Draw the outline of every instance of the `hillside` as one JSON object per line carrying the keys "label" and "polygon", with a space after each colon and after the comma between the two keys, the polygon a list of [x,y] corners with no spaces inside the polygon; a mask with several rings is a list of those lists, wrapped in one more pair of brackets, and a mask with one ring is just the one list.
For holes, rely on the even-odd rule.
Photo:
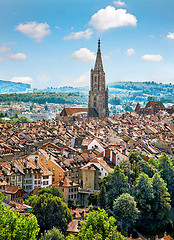
{"label": "hillside", "polygon": [[128,101],[143,102],[145,102],[151,100],[160,100],[163,102],[169,102],[174,101],[174,85],[170,83],[171,84],[166,84],[151,82],[114,82],[116,83],[109,84],[109,94],[117,95],[120,99]]}
{"label": "hillside", "polygon": [[10,93],[25,92],[27,88],[28,89],[32,87],[31,86],[30,84],[19,83],[17,83],[10,81],[8,81],[0,80],[0,93]]}

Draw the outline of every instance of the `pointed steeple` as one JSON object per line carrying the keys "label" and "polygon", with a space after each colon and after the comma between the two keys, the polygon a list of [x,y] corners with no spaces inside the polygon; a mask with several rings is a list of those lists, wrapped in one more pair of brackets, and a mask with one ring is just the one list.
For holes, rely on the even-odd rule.
{"label": "pointed steeple", "polygon": [[94,71],[96,70],[101,71],[103,71],[103,67],[101,54],[100,45],[100,38],[98,41],[98,48],[96,60],[95,64]]}

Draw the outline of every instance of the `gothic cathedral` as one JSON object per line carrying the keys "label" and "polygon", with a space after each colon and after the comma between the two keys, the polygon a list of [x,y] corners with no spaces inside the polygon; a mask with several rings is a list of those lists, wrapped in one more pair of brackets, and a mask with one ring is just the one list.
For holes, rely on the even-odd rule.
{"label": "gothic cathedral", "polygon": [[91,69],[90,86],[89,96],[88,107],[88,116],[91,117],[98,117],[99,119],[104,118],[109,116],[108,103],[108,88],[105,87],[105,73],[103,69],[102,59],[101,55],[100,44],[100,40],[98,40],[98,48],[96,60],[94,69]]}

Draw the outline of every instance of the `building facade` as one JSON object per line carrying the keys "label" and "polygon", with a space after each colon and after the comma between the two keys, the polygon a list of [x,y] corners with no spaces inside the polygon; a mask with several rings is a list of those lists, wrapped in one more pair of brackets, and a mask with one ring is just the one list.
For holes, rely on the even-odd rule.
{"label": "building facade", "polygon": [[89,96],[88,107],[88,116],[91,117],[98,117],[99,119],[108,117],[109,116],[108,103],[108,88],[105,87],[105,73],[103,69],[102,59],[101,55],[100,44],[100,39],[98,42],[98,48],[96,60],[94,69],[91,69],[90,86]]}

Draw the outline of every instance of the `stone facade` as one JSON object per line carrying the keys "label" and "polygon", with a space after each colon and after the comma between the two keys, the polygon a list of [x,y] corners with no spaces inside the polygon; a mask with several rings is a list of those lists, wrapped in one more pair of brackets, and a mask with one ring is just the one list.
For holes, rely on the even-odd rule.
{"label": "stone facade", "polygon": [[105,73],[103,69],[102,59],[101,55],[100,46],[100,39],[98,42],[98,50],[95,65],[94,69],[91,69],[90,88],[89,94],[88,111],[88,116],[91,117],[98,117],[99,119],[104,118],[109,116],[108,103],[108,88],[105,87]]}

